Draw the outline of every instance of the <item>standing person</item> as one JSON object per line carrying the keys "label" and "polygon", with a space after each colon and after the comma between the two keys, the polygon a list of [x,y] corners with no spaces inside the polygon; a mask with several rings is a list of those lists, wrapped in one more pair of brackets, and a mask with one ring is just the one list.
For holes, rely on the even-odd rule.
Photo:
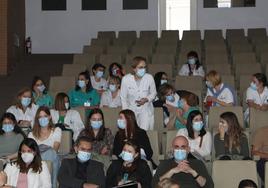
{"label": "standing person", "polygon": [[244,116],[247,123],[249,120],[249,108],[254,108],[258,110],[265,111],[267,111],[268,109],[268,90],[267,85],[268,85],[266,76],[264,74],[260,73],[255,73],[257,74],[252,75],[252,82],[250,83],[250,87],[247,89],[246,94],[246,100],[248,108],[247,109],[245,112]]}
{"label": "standing person", "polygon": [[107,81],[103,78],[105,70],[105,66],[99,63],[97,63],[93,65],[92,70],[93,76],[90,77],[92,85],[93,88],[97,90],[100,95],[107,89]]}
{"label": "standing person", "polygon": [[73,88],[68,94],[70,101],[70,106],[73,107],[84,107],[87,113],[88,115],[92,109],[100,107],[99,106],[100,100],[100,96],[97,91],[97,90],[94,89],[91,84],[89,73],[88,71],[84,71],[79,74],[77,83],[74,90]]}
{"label": "standing person", "polygon": [[197,52],[193,51],[190,51],[187,55],[187,63],[184,64],[181,68],[179,72],[179,75],[182,76],[199,76],[204,77],[204,72],[203,67],[200,62]]}
{"label": "standing person", "polygon": [[47,88],[45,85],[44,81],[39,77],[37,76],[35,76],[32,82],[32,86],[31,87],[33,93],[33,97],[36,105],[37,104],[39,106],[46,106],[50,108],[53,106],[53,100],[52,96],[48,93]]}
{"label": "standing person", "polygon": [[122,80],[121,90],[121,94],[122,108],[125,109],[129,109],[135,112],[137,119],[138,124],[142,129],[147,130],[152,130],[154,123],[154,108],[152,103],[156,96],[156,90],[155,83],[153,78],[151,74],[146,73],[146,59],[138,56],[133,59],[132,66],[133,73],[125,75]]}
{"label": "standing person", "polygon": [[34,102],[31,89],[29,88],[24,88],[18,92],[16,99],[16,104],[8,108],[7,111],[8,112],[12,113],[15,116],[19,126],[25,128],[29,128],[33,127],[35,115],[38,108],[38,106],[34,104]]}
{"label": "standing person", "polygon": [[19,188],[51,188],[50,173],[46,164],[41,158],[39,149],[37,144],[34,140],[30,138],[26,138],[26,139],[22,141],[19,147],[18,152],[18,160],[13,163],[8,163],[3,172],[0,173],[0,181],[5,178],[6,182],[0,182],[0,188],[4,184],[6,188],[10,188],[14,187]]}
{"label": "standing person", "polygon": [[64,93],[59,93],[56,95],[55,102],[55,108],[50,110],[52,118],[53,124],[56,125],[60,125],[63,131],[64,130],[68,130],[72,131],[73,135],[73,140],[75,141],[80,133],[83,129],[84,128],[84,124],[78,111],[74,110],[75,109],[70,109],[70,103],[68,95]]}
{"label": "standing person", "polygon": [[125,143],[120,155],[120,159],[112,161],[112,163],[108,169],[107,174],[106,182],[106,186],[107,188],[111,188],[118,185],[123,185],[131,182],[136,183],[136,185],[140,188],[151,188],[151,184],[152,176],[150,169],[145,160],[141,159],[140,154],[140,149],[138,145],[138,144],[133,141],[130,140]]}

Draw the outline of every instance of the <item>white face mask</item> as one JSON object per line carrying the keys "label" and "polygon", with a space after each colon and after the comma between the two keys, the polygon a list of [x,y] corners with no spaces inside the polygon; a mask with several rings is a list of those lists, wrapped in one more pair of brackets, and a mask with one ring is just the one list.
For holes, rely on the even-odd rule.
{"label": "white face mask", "polygon": [[22,153],[21,156],[23,161],[27,164],[31,163],[33,161],[34,157],[33,153],[32,153],[24,152],[26,153]]}
{"label": "white face mask", "polygon": [[69,102],[65,103],[65,107],[67,111],[69,108],[69,103],[67,103]]}

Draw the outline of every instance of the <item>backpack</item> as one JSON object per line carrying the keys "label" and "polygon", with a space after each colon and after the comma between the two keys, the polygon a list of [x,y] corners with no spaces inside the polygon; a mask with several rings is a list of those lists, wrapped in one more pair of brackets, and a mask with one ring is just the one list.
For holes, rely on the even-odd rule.
{"label": "backpack", "polygon": [[[227,88],[228,89],[230,90],[233,96],[234,104],[234,106],[237,106],[238,105],[237,94],[237,93],[233,87],[229,85],[225,84],[223,84],[223,86],[218,92],[214,92],[213,88],[208,87],[208,89],[213,95],[213,96],[217,98],[222,92],[223,90]],[[212,105],[215,106],[215,104]]]}

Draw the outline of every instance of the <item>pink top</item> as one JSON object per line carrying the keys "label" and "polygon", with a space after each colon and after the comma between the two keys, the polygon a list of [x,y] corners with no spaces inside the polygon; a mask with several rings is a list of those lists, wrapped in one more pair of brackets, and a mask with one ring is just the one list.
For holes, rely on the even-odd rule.
{"label": "pink top", "polygon": [[20,173],[18,179],[17,183],[17,187],[15,188],[27,188],[28,187],[27,174],[25,173]]}

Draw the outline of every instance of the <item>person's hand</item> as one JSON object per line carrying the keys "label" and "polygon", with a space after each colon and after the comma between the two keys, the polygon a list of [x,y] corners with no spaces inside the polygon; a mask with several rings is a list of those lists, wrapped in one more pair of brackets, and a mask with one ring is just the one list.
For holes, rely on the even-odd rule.
{"label": "person's hand", "polygon": [[106,155],[110,152],[109,151],[107,147],[106,145],[105,147],[103,147],[100,153],[102,154],[100,155]]}
{"label": "person's hand", "polygon": [[206,98],[206,102],[207,101],[217,102],[217,98],[216,98],[212,96],[207,96]]}
{"label": "person's hand", "polygon": [[19,124],[21,127],[30,127],[31,125],[31,121],[25,120],[21,120]]}
{"label": "person's hand", "polygon": [[193,170],[189,165],[189,162],[186,160],[184,160],[180,162],[178,166],[182,169],[181,171],[185,173],[189,173],[192,174]]}
{"label": "person's hand", "polygon": [[146,102],[150,101],[146,98],[141,98],[141,99],[137,101],[137,104],[141,106],[142,104],[143,106]]}
{"label": "person's hand", "polygon": [[98,188],[99,186],[94,184],[86,183],[84,183],[83,186],[83,188]]}
{"label": "person's hand", "polygon": [[178,109],[180,108],[176,109],[177,118],[178,117],[182,117],[183,116],[183,112],[182,109]]}
{"label": "person's hand", "polygon": [[175,112],[177,108],[169,104],[165,104],[162,106],[165,106],[168,110],[170,112]]}
{"label": "person's hand", "polygon": [[224,139],[225,131],[225,126],[223,125],[219,125],[219,129],[218,127],[219,131],[220,137],[222,139]]}
{"label": "person's hand", "polygon": [[7,183],[7,176],[5,172],[3,171],[1,171],[0,174],[0,186],[1,186]]}

